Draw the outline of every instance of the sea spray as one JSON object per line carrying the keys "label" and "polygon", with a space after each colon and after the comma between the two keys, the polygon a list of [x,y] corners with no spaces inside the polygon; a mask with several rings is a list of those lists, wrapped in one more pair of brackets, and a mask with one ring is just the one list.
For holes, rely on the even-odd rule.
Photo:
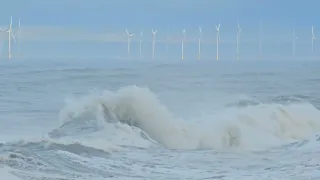
{"label": "sea spray", "polygon": [[283,105],[279,104],[262,104],[250,105],[244,108],[232,107],[227,107],[218,113],[206,117],[202,117],[201,121],[194,122],[180,119],[172,114],[148,88],[143,88],[135,86],[127,86],[115,92],[107,91],[77,98],[67,102],[65,106],[60,113],[60,120],[62,124],[84,118],[91,114],[91,117],[98,121],[105,122],[104,126],[110,126],[116,121],[120,123],[136,127],[146,134],[155,141],[170,149],[201,149],[206,148],[215,149],[234,148],[247,149],[266,148],[300,140],[308,136],[320,131],[320,111],[308,103],[303,103]]}

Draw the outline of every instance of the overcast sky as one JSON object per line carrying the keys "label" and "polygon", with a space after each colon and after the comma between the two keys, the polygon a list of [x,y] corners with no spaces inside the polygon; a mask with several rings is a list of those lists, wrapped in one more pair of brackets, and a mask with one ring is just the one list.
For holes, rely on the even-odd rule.
{"label": "overcast sky", "polygon": [[0,11],[0,24],[7,23],[9,16],[20,17],[25,25],[55,25],[86,26],[115,26],[119,25],[124,26],[152,26],[195,25],[202,24],[209,25],[220,21],[225,24],[239,20],[246,25],[255,24],[257,21],[262,20],[271,24],[281,24],[284,26],[292,26],[309,25],[312,23],[319,23],[319,18],[320,12],[318,9],[320,6],[320,0],[11,0],[1,2]]}

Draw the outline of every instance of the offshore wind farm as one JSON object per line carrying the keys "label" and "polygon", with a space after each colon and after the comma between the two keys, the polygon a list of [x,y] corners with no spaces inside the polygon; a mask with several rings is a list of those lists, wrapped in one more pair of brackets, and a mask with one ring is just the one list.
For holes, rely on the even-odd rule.
{"label": "offshore wind farm", "polygon": [[[159,38],[156,37],[158,30],[154,29],[150,29],[149,34],[145,27],[144,37],[142,30],[135,30],[135,34],[140,34],[140,36],[135,36],[125,28],[125,33],[121,33],[120,30],[110,32],[106,31],[95,34],[83,31],[83,36],[88,38],[84,41],[105,43],[105,48],[103,52],[107,52],[112,43],[117,44],[117,48],[112,48],[111,53],[100,54],[99,57],[102,58],[116,57],[120,59],[134,59],[138,60],[145,59],[158,59],[165,58],[175,60],[179,59],[184,60],[201,60],[219,60],[219,58],[223,60],[240,60],[240,38],[242,31],[238,20],[236,24],[238,28],[227,28],[227,35],[220,37],[220,22],[214,26],[205,28],[206,36],[202,36],[202,27],[198,26],[199,34],[195,33],[196,27],[187,29],[192,33],[186,34],[186,28],[182,28],[182,34],[180,37],[173,27],[170,34],[168,27],[167,31],[159,30]],[[311,25],[311,34],[304,30],[304,38],[301,43],[297,42],[298,38],[296,37],[291,40],[288,38],[277,42],[277,40],[264,42],[263,36],[269,37],[268,32],[263,30],[262,25],[262,21],[256,26],[260,28],[255,32],[251,31],[244,34],[249,37],[247,41],[244,35],[243,46],[249,45],[246,51],[250,48],[251,55],[244,55],[241,60],[257,60],[277,58],[286,59],[296,59],[296,46],[306,46],[307,42],[307,34],[311,35],[311,51],[306,48],[299,50],[299,57],[307,59],[314,60],[319,58],[319,54],[316,54],[316,40],[315,35],[316,33],[314,25]],[[1,34],[8,33],[8,36],[2,36],[0,40],[2,44],[6,41],[8,45],[2,45],[1,59],[12,59],[12,47],[16,58],[19,57],[20,51],[21,35],[22,31],[20,25],[20,19],[16,20],[15,24],[12,24],[12,19],[7,27],[0,29]],[[275,46],[279,45],[282,41],[286,41],[286,47],[282,46],[282,48],[287,51],[281,54],[276,52],[272,55],[269,50]],[[119,45],[125,35],[127,38],[126,53],[123,53],[122,49]],[[50,44],[52,40],[46,41],[46,37],[53,35],[48,32],[43,32],[41,41]],[[173,52],[174,48],[177,52],[177,46],[179,40],[181,43],[181,53],[179,58],[178,54]],[[28,48],[29,53],[23,50],[25,58],[29,58],[32,51],[37,51]],[[201,43],[206,50],[202,50],[202,56],[200,56],[201,52]],[[32,37],[28,37],[28,42],[33,42]],[[264,48],[268,48],[269,52],[264,53]],[[292,49],[290,54],[288,50],[289,45]],[[188,52],[185,56],[185,49],[187,46]],[[225,55],[220,55],[219,51],[223,51]],[[292,37],[296,34],[294,27]],[[156,51],[161,52],[156,57]],[[8,52],[5,56],[4,48]],[[35,37],[35,42],[40,40]],[[44,58],[45,54],[38,57]],[[63,32],[62,28],[57,32]],[[30,36],[30,30],[26,35]],[[171,47],[169,55],[168,47]],[[219,49],[220,44],[224,47]],[[237,45],[234,49],[232,44]],[[67,37],[65,43],[69,42]],[[104,48],[102,43],[100,49]],[[133,47],[135,53],[131,52]],[[230,38],[235,35],[234,39]],[[264,46],[261,44],[269,44]],[[54,33],[54,27],[52,27]],[[286,34],[290,32],[288,30]],[[36,33],[32,34],[36,36]],[[17,35],[17,41],[15,37]],[[224,31],[223,25],[222,30]],[[139,49],[136,48],[138,45]]]}

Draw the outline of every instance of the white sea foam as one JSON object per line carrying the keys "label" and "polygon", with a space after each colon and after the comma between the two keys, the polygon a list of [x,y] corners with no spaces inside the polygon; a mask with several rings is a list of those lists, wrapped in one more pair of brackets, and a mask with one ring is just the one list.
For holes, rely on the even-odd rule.
{"label": "white sea foam", "polygon": [[7,166],[1,165],[0,166],[0,178],[6,180],[21,180],[21,179],[11,173],[12,169]]}
{"label": "white sea foam", "polygon": [[[113,141],[121,139],[134,146],[142,142],[140,134],[141,132],[134,128],[129,127],[128,125],[133,125],[139,128],[151,138],[165,147],[173,149],[196,149],[207,148],[211,149],[232,148],[248,149],[265,148],[275,146],[294,141],[300,140],[315,133],[320,131],[320,111],[315,108],[311,104],[305,103],[285,105],[275,104],[263,104],[251,106],[243,108],[233,107],[227,108],[213,115],[209,114],[196,121],[189,121],[180,119],[172,114],[158,99],[148,88],[143,88],[135,86],[129,86],[118,90],[117,92],[105,91],[101,93],[94,93],[81,97],[67,100],[65,107],[61,110],[59,118],[61,125],[74,120],[86,118],[92,118],[98,121],[100,126],[104,128],[104,132],[100,138],[105,138]],[[124,136],[125,132],[131,136]]]}

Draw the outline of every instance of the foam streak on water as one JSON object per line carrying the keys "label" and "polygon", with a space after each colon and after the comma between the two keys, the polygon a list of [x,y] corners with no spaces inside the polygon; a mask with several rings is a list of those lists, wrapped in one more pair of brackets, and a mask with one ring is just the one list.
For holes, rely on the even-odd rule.
{"label": "foam streak on water", "polygon": [[[69,64],[70,68],[63,63],[56,65],[46,62],[37,67],[27,68],[21,64],[6,64],[6,69],[2,69],[2,78],[9,77],[13,80],[0,82],[2,93],[0,104],[1,117],[0,174],[7,179],[174,179],[293,179],[320,178],[319,152],[320,144],[320,115],[317,91],[320,87],[314,82],[320,74],[312,74],[312,67],[292,66],[282,69],[272,64],[263,65],[239,66],[235,69],[229,64],[209,64],[213,67],[190,64],[142,64],[122,63],[110,65],[105,63],[99,64],[84,63],[77,68]],[[295,79],[290,73],[300,71],[300,77]],[[298,87],[295,82],[301,83]]]}

